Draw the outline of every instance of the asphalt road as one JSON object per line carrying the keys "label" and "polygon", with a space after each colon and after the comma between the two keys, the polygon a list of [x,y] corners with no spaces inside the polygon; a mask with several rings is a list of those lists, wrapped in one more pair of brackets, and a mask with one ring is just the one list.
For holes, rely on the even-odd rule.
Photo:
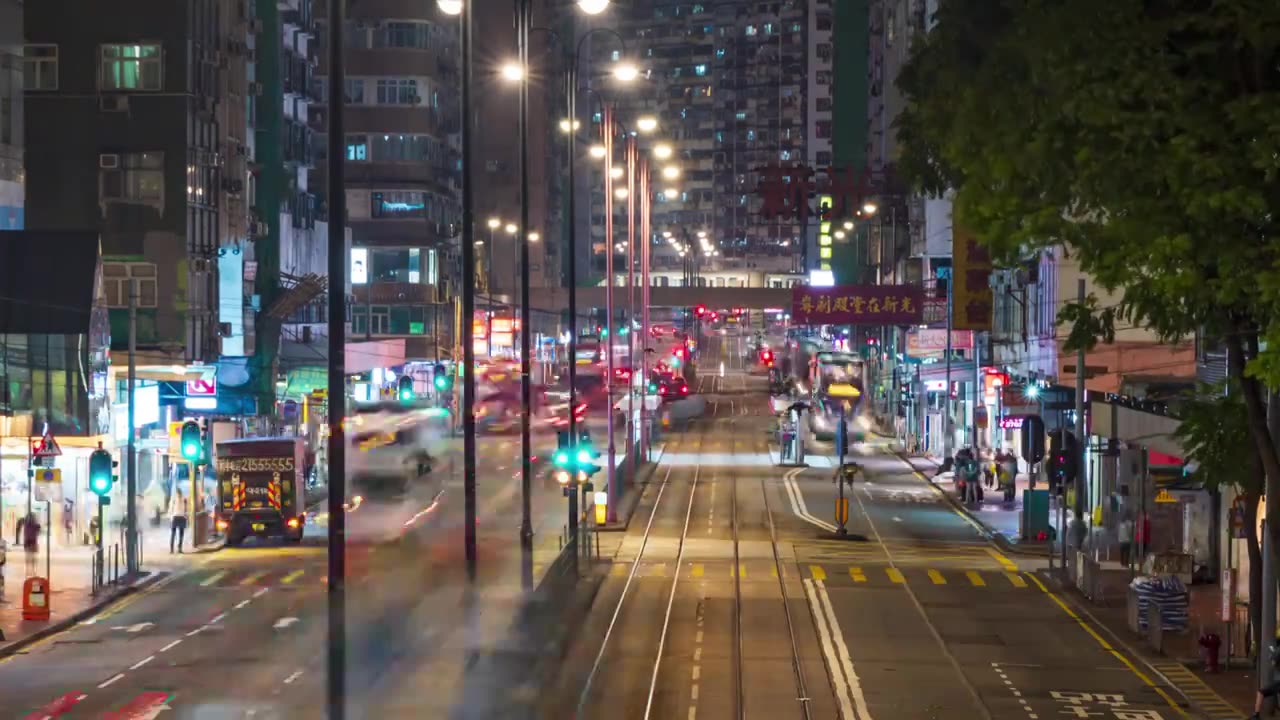
{"label": "asphalt road", "polygon": [[[684,433],[669,435],[666,453],[581,634],[545,704],[544,718],[839,718],[843,720],[905,720],[945,718],[1024,720],[1075,717],[1108,720],[1166,720],[1195,716],[1140,663],[1035,577],[1036,562],[1002,555],[905,463],[873,441],[856,449],[865,473],[849,497],[848,535],[834,533],[836,491],[828,469],[778,469],[766,453],[763,378],[728,372],[700,375],[709,413]],[[791,631],[780,599],[786,587]],[[798,692],[795,667],[800,669],[806,691]],[[778,541],[771,543],[770,518]]]}
{"label": "asphalt road", "polygon": [[[309,539],[302,546],[246,545],[193,559],[193,566],[110,608],[96,618],[0,662],[0,717],[35,718],[169,717],[180,718],[315,718],[323,716],[327,589],[326,547]],[[529,655],[538,652],[507,636],[522,595],[522,578],[533,571],[519,547],[519,438],[487,437],[480,441],[478,481],[480,594],[467,595],[462,552],[461,472],[449,476],[442,496],[422,513],[400,542],[376,546],[351,543],[348,552],[348,699],[352,718],[503,717],[501,710],[520,706],[507,696],[528,683]],[[539,531],[554,535],[563,522],[564,500],[554,482],[534,485],[534,522]],[[495,645],[507,646],[525,662],[488,672],[482,683],[462,672],[465,658],[484,655]],[[352,517],[382,517],[370,503],[357,509]]]}

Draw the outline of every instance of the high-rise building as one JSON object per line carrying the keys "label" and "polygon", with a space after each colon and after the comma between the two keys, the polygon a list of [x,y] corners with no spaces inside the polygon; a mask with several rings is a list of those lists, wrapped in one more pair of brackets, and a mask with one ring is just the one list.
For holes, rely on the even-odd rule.
{"label": "high-rise building", "polygon": [[[352,3],[342,35],[346,51],[345,111],[346,207],[351,233],[352,339],[404,338],[404,359],[429,358],[452,349],[453,309],[445,302],[462,277],[457,252],[461,222],[459,200],[459,55],[457,19],[442,14],[433,3],[414,0],[387,0],[376,3]],[[315,3],[321,27],[318,55],[321,95],[327,97],[328,29],[324,28],[325,2]],[[318,137],[321,154],[311,183],[323,191],[326,183],[326,137]],[[328,125],[323,103],[314,109],[322,127]],[[400,364],[388,357],[383,366]]]}
{"label": "high-rise building", "polygon": [[0,231],[23,228],[24,161],[23,122],[23,74],[22,3],[18,0],[0,0]]}

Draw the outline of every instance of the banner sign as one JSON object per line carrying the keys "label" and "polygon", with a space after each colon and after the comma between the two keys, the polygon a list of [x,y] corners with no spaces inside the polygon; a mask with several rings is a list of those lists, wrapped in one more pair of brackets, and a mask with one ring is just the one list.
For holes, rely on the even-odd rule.
{"label": "banner sign", "polygon": [[922,288],[917,285],[857,285],[828,287],[794,286],[792,292],[792,321],[798,324],[875,325],[908,325],[921,323],[923,303]]}
{"label": "banner sign", "polygon": [[961,227],[953,227],[953,244],[952,329],[957,330],[991,331],[993,312],[993,294],[990,284],[990,276],[993,270],[992,258],[986,248],[978,244],[975,238]]}
{"label": "banner sign", "polygon": [[[941,357],[945,352],[947,345],[947,331],[943,329],[912,329],[907,332],[907,355],[911,357]],[[952,351],[961,350],[972,350],[974,346],[974,336],[972,331],[952,331],[951,336]]]}

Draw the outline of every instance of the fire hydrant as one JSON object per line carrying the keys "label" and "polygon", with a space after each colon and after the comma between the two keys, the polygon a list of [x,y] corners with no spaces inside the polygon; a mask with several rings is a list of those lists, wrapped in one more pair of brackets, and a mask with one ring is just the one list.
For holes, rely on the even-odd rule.
{"label": "fire hydrant", "polygon": [[1219,651],[1221,644],[1221,639],[1219,635],[1209,632],[1202,634],[1198,641],[1201,648],[1204,662],[1204,671],[1207,673],[1217,673],[1219,670]]}

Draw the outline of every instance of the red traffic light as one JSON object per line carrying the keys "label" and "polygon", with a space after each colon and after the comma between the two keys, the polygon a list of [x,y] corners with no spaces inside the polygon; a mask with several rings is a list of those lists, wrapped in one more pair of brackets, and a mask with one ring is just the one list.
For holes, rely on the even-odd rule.
{"label": "red traffic light", "polygon": [[694,309],[695,316],[702,317],[706,313],[706,309],[705,305],[698,304]]}

